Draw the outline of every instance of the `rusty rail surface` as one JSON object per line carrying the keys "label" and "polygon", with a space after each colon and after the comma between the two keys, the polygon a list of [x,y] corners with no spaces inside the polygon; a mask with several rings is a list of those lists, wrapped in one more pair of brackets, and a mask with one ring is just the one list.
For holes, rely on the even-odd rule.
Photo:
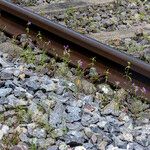
{"label": "rusty rail surface", "polygon": [[[11,3],[1,0],[0,3],[0,29],[12,36],[17,36],[21,34],[26,32],[27,23],[30,22],[30,34],[32,39],[34,40],[39,30],[42,34],[43,42],[50,41],[51,45],[44,47],[48,52],[50,54],[54,56],[56,52],[61,59],[63,53],[63,49],[64,45],[68,45],[71,50],[71,64],[77,65],[77,60],[83,60],[83,69],[86,69],[91,62],[91,57],[96,57],[96,61],[95,66],[99,74],[104,78],[104,73],[108,68],[110,74],[108,80],[113,85],[116,81],[120,82],[120,86],[126,88],[130,88],[131,86],[127,81],[124,75],[125,73],[125,67],[127,66],[127,62],[131,62],[131,68],[130,72],[131,72],[132,83],[140,87],[145,87],[146,91],[145,95],[149,100],[150,96],[150,65],[139,60],[133,57],[112,48],[95,40],[82,35],[61,25],[55,23],[26,9],[20,7]],[[39,46],[43,47],[42,46],[39,41]],[[55,48],[55,51],[51,50]],[[140,90],[139,93],[140,95]]]}

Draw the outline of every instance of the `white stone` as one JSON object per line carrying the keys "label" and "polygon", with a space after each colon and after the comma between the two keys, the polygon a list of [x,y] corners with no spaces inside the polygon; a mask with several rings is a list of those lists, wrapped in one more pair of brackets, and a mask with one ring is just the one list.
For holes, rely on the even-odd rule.
{"label": "white stone", "polygon": [[73,150],[87,150],[82,146],[79,146],[75,147],[75,149]]}
{"label": "white stone", "polygon": [[104,128],[107,123],[107,121],[100,121],[98,124],[98,125],[100,128]]}
{"label": "white stone", "polygon": [[0,140],[2,140],[4,134],[2,130],[0,130]]}
{"label": "white stone", "polygon": [[124,132],[123,134],[123,138],[124,140],[132,142],[133,141],[133,137],[131,133],[128,133]]}
{"label": "white stone", "polygon": [[102,91],[106,94],[108,94],[109,90],[107,87],[102,87]]}
{"label": "white stone", "polygon": [[2,131],[4,135],[7,134],[8,134],[9,128],[7,125],[3,125],[1,131],[2,129]]}

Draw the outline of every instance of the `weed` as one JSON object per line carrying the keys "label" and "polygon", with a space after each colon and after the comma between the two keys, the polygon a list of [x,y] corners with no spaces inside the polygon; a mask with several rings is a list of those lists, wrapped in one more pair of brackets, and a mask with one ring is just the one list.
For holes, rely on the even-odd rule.
{"label": "weed", "polygon": [[130,43],[126,45],[126,49],[127,49],[129,53],[137,52],[142,51],[144,50],[145,46],[141,45],[136,45],[138,44],[131,42],[133,43]]}
{"label": "weed", "polygon": [[41,32],[39,31],[36,37],[41,41],[43,40]]}
{"label": "weed", "polygon": [[21,56],[25,62],[29,63],[30,65],[30,63],[33,64],[35,63],[35,58],[36,60],[35,54],[31,48],[29,47],[27,47],[21,54]]}
{"label": "weed", "polygon": [[70,60],[70,52],[71,52],[68,45],[66,46],[64,46],[64,50],[62,58],[63,62],[67,65],[69,64]]}
{"label": "weed", "polygon": [[[70,19],[74,18],[73,19],[75,18],[74,13],[75,15],[75,9],[72,7],[71,7],[67,9],[65,13],[65,17],[66,16],[65,18],[70,18]],[[67,23],[67,19],[65,21],[65,23]]]}
{"label": "weed", "polygon": [[56,60],[53,58],[51,58],[49,63],[45,65],[47,66],[44,67],[48,68],[49,71],[51,71],[55,72],[56,70]]}
{"label": "weed", "polygon": [[26,113],[27,113],[24,107],[20,106],[19,105],[16,109],[16,111],[18,123],[22,123],[25,119]]}
{"label": "weed", "polygon": [[82,68],[82,64],[83,64],[81,60],[78,60],[77,62],[76,75],[80,80],[83,76],[84,74],[84,72]]}
{"label": "weed", "polygon": [[59,66],[57,70],[57,74],[59,75],[66,76],[69,70],[68,66],[70,61],[70,50],[68,45],[63,47],[65,48],[64,49],[62,59],[63,63],[59,64]]}
{"label": "weed", "polygon": [[48,57],[44,51],[41,55],[39,62],[39,65],[44,66]]}
{"label": "weed", "polygon": [[5,121],[5,118],[3,114],[0,114],[0,121],[1,123]]}
{"label": "weed", "polygon": [[30,146],[29,150],[37,150],[37,146],[35,142],[33,141],[32,140],[31,147]]}
{"label": "weed", "polygon": [[12,146],[16,145],[20,142],[19,133],[18,132],[14,132],[14,133],[7,135],[4,136],[2,142],[3,140],[3,144],[8,148],[5,149],[9,148],[8,149]]}
{"label": "weed", "polygon": [[131,83],[132,79],[131,75],[132,75],[130,71],[131,67],[131,63],[129,62],[127,62],[127,67],[125,67],[125,75],[124,75]]}
{"label": "weed", "polygon": [[51,125],[46,122],[44,122],[40,120],[36,123],[40,126],[40,127],[45,129],[49,135],[50,133],[51,135],[51,131],[55,130],[54,129]]}
{"label": "weed", "polygon": [[94,57],[92,58],[91,59],[91,63],[88,65],[90,69],[89,70],[90,81],[91,80],[94,82],[98,80],[99,78],[99,74],[97,72],[96,68],[94,67],[96,62],[96,58]]}
{"label": "weed", "polygon": [[80,60],[77,61],[77,66],[75,70],[75,72],[77,77],[75,79],[75,84],[80,90],[81,86],[81,79],[84,75],[84,72],[82,68],[82,61]]}
{"label": "weed", "polygon": [[104,71],[104,76],[105,82],[108,82],[109,76],[110,74],[109,69],[106,69],[105,73]]}

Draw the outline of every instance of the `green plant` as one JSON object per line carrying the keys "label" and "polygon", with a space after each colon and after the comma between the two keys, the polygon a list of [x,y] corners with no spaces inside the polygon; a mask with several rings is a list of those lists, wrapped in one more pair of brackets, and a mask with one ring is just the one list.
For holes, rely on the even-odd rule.
{"label": "green plant", "polygon": [[[74,13],[75,15],[75,9],[73,7],[69,7],[69,9],[68,7],[65,13],[65,17],[66,16],[65,18],[70,18],[70,19],[75,18]],[[67,22],[67,19],[64,21]]]}
{"label": "green plant", "polygon": [[132,79],[131,75],[132,75],[130,71],[131,67],[131,62],[127,62],[127,67],[125,67],[125,75],[124,75],[131,83]]}
{"label": "green plant", "polygon": [[42,128],[44,128],[47,132],[48,134],[52,133],[50,132],[54,130],[54,129],[51,125],[46,122],[44,122],[40,120],[38,120],[37,124]]}
{"label": "green plant", "polygon": [[98,80],[99,78],[99,74],[97,72],[96,68],[94,67],[96,62],[96,58],[94,57],[92,58],[91,59],[91,63],[89,65],[89,72],[90,80],[94,81],[94,82]]}
{"label": "green plant", "polygon": [[42,53],[39,61],[39,65],[44,66],[47,59],[49,57],[47,56],[45,51],[42,52],[44,53]]}
{"label": "green plant", "polygon": [[7,147],[5,148],[9,150],[11,146],[17,145],[20,141],[19,134],[18,132],[15,132],[9,135],[6,135],[4,136],[2,142],[3,140],[3,144]]}
{"label": "green plant", "polygon": [[108,82],[109,76],[110,74],[109,69],[106,69],[105,73],[104,71],[104,76],[105,82]]}
{"label": "green plant", "polygon": [[51,71],[55,72],[56,70],[56,59],[52,58],[51,58],[49,63],[47,63],[45,67],[50,71]]}
{"label": "green plant", "polygon": [[16,112],[18,123],[22,123],[25,119],[25,117],[27,113],[24,107],[23,106],[19,106],[16,108]]}
{"label": "green plant", "polygon": [[150,43],[150,35],[145,33],[143,35],[144,39],[149,41]]}
{"label": "green plant", "polygon": [[132,42],[126,45],[126,49],[127,49],[129,53],[137,52],[142,51],[144,50],[145,46],[141,45],[136,45],[138,44]]}
{"label": "green plant", "polygon": [[76,72],[76,76],[81,79],[83,77],[84,73],[83,69],[82,68],[82,62],[83,61],[79,60],[77,62]]}
{"label": "green plant", "polygon": [[70,50],[68,45],[63,47],[65,48],[64,49],[62,59],[63,63],[60,63],[57,70],[57,74],[59,75],[66,76],[69,70],[68,66],[70,61]]}
{"label": "green plant", "polygon": [[64,49],[62,59],[65,64],[68,65],[70,61],[70,52],[71,52],[68,45],[63,47],[65,48]]}
{"label": "green plant", "polygon": [[0,114],[0,121],[1,123],[5,121],[5,118],[3,114]]}
{"label": "green plant", "polygon": [[31,48],[29,47],[27,47],[21,54],[21,59],[22,57],[24,61],[30,64],[30,63],[34,64],[35,62],[35,58],[36,60],[35,54]]}
{"label": "green plant", "polygon": [[43,40],[41,32],[39,31],[36,37],[41,41]]}
{"label": "green plant", "polygon": [[33,141],[32,140],[31,147],[30,146],[29,150],[37,150],[37,146],[35,142]]}

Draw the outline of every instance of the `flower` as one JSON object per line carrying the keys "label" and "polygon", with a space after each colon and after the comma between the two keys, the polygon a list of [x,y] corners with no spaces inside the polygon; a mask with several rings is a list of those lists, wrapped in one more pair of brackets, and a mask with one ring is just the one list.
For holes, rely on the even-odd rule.
{"label": "flower", "polygon": [[69,46],[67,45],[65,46],[64,44],[64,50],[68,50]]}
{"label": "flower", "polygon": [[119,81],[115,81],[116,86],[119,86],[120,82]]}
{"label": "flower", "polygon": [[141,90],[142,93],[145,94],[146,94],[146,89],[143,87]]}
{"label": "flower", "polygon": [[135,94],[139,89],[140,88],[133,83],[132,85],[134,89]]}
{"label": "flower", "polygon": [[31,23],[32,22],[28,21],[27,26],[31,25]]}
{"label": "flower", "polygon": [[81,60],[78,60],[77,63],[79,67],[82,67],[83,63]]}

